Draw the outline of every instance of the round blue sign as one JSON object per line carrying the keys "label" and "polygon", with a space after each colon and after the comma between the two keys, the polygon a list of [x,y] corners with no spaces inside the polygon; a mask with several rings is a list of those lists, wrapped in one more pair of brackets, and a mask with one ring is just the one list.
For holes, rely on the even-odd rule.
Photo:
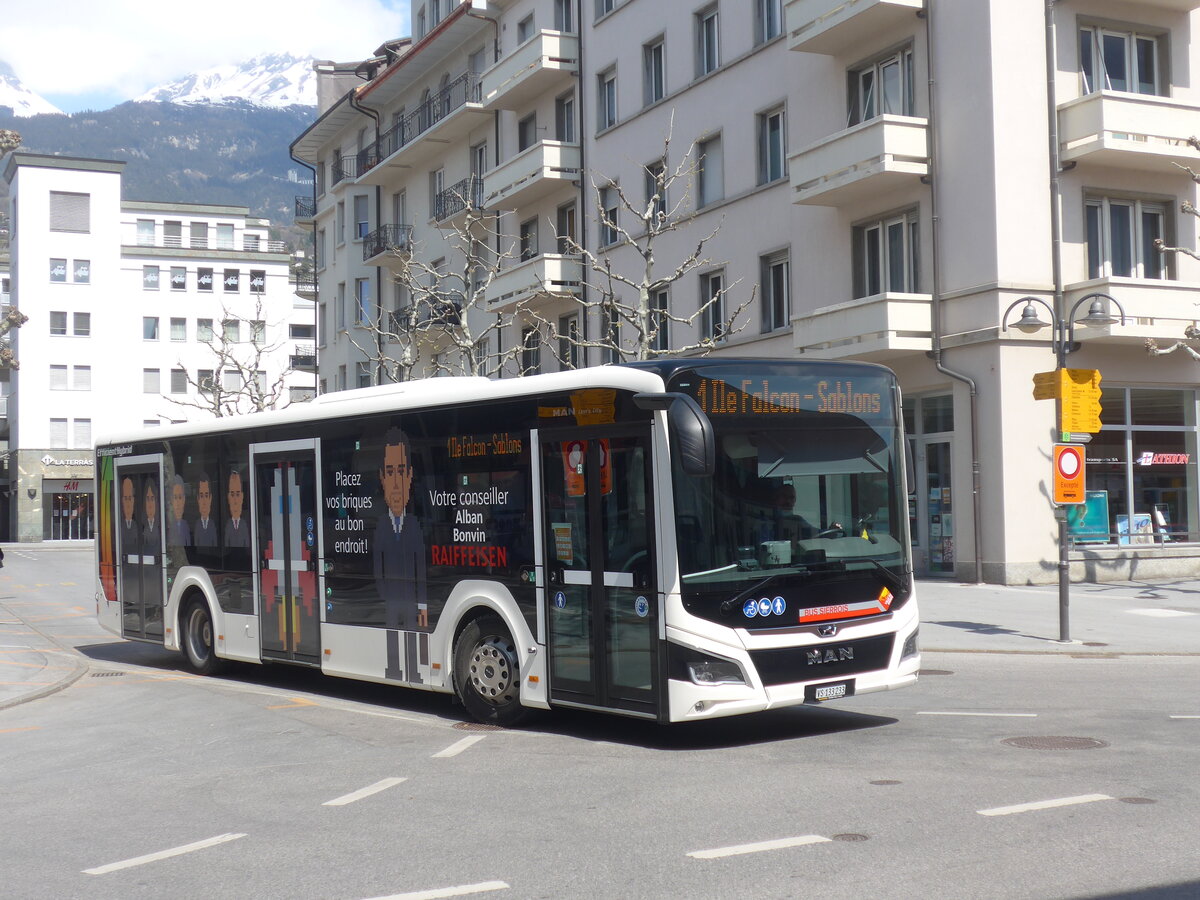
{"label": "round blue sign", "polygon": [[783,597],[777,595],[774,599],[772,606],[773,610],[776,615],[782,615],[786,609],[786,603]]}
{"label": "round blue sign", "polygon": [[643,618],[647,617],[649,610],[649,604],[645,596],[638,596],[635,601],[634,611],[639,617]]}
{"label": "round blue sign", "polygon": [[746,617],[751,618],[755,617],[758,613],[758,605],[754,598],[746,601],[743,608],[743,612]]}
{"label": "round blue sign", "polygon": [[566,596],[561,590],[555,594],[554,601],[556,608],[560,609],[564,609],[566,605]]}
{"label": "round blue sign", "polygon": [[758,602],[758,611],[760,616],[767,616],[771,614],[772,608],[771,599],[763,597]]}

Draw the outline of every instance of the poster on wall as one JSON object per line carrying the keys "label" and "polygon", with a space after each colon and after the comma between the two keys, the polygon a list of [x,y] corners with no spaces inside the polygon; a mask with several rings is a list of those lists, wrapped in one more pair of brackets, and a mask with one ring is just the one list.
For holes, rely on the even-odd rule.
{"label": "poster on wall", "polygon": [[1108,491],[1085,491],[1085,503],[1066,506],[1068,533],[1074,543],[1107,543],[1110,539],[1108,528],[1109,518]]}
{"label": "poster on wall", "polygon": [[1135,544],[1152,544],[1154,540],[1150,513],[1134,513],[1132,523],[1127,515],[1119,515],[1115,516],[1118,539],[1118,544],[1124,545]]}

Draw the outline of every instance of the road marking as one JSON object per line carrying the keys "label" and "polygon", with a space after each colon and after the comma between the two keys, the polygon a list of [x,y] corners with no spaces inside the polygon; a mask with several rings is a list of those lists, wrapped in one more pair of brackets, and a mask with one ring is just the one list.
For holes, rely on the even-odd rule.
{"label": "road marking", "polygon": [[699,859],[714,859],[746,854],[820,843],[831,842],[830,838],[816,835],[801,836],[707,850],[689,852],[687,856]]}
{"label": "road marking", "polygon": [[1191,616],[1197,614],[1192,612],[1179,610],[1158,608],[1142,608],[1126,610],[1130,613],[1144,616],[1161,618],[1182,617]]}
{"label": "road marking", "polygon": [[323,803],[324,806],[343,806],[355,802],[399,784],[407,780],[405,777],[390,777],[363,788]]}
{"label": "road marking", "polygon": [[509,889],[509,885],[502,881],[491,881],[481,883],[451,887],[372,898],[372,900],[437,900],[441,898],[455,897],[492,891]]}
{"label": "road marking", "polygon": [[42,726],[28,726],[24,727],[21,727],[5,729],[0,729],[0,734],[5,734],[31,731],[36,730],[40,730]]}
{"label": "road marking", "polygon": [[1076,796],[988,809],[976,811],[979,814],[985,816],[1000,816],[1061,807],[1115,799],[1110,796],[1101,794],[1089,794]]}
{"label": "road marking", "polygon": [[1170,715],[1169,718],[1174,719],[1200,719],[1200,715]]}
{"label": "road marking", "polygon": [[214,846],[244,837],[246,833],[227,833],[178,847],[126,860],[89,869],[82,870],[84,874],[100,875],[165,859]]}
{"label": "road marking", "polygon": [[938,711],[919,711],[916,715],[945,716],[982,717],[1024,717],[1035,718],[1038,714],[1027,713],[974,712]]}
{"label": "road marking", "polygon": [[450,758],[458,755],[476,743],[484,739],[487,735],[473,735],[460,740],[445,749],[434,754],[431,758]]}
{"label": "road marking", "polygon": [[288,704],[273,705],[266,707],[269,710],[273,710],[317,706],[316,702],[302,697],[291,697]]}

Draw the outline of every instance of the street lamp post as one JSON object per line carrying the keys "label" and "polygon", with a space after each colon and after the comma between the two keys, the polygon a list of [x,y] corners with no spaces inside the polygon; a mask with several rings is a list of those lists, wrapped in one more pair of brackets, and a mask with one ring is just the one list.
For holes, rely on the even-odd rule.
{"label": "street lamp post", "polygon": [[[1080,348],[1074,341],[1076,316],[1081,306],[1090,301],[1087,315],[1078,320],[1078,324],[1088,327],[1106,327],[1116,323],[1125,324],[1125,311],[1116,299],[1104,293],[1096,292],[1085,295],[1076,301],[1065,316],[1057,313],[1052,305],[1043,299],[1030,296],[1022,297],[1010,305],[1002,317],[1002,331],[1007,331],[1009,315],[1019,306],[1025,304],[1019,319],[1012,326],[1026,334],[1033,334],[1047,327],[1052,328],[1051,339],[1057,369],[1065,369],[1067,356]],[[1060,642],[1070,642],[1069,611],[1069,567],[1066,507],[1058,506],[1055,511],[1058,524],[1058,553]],[[1056,430],[1061,434],[1063,400],[1060,395],[1056,401]],[[1040,319],[1035,304],[1042,305],[1050,315],[1049,323]],[[1115,305],[1120,312],[1119,318],[1113,316],[1102,301]]]}

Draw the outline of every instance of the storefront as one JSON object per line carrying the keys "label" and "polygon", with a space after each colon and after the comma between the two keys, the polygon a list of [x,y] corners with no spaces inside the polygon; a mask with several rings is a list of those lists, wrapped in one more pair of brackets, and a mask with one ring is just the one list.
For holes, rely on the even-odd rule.
{"label": "storefront", "polygon": [[94,460],[92,451],[66,450],[22,450],[16,452],[17,468],[12,484],[13,536],[20,542],[75,540],[91,540],[94,536]]}
{"label": "storefront", "polygon": [[953,397],[949,394],[905,398],[904,413],[905,427],[915,471],[914,483],[910,484],[909,505],[910,527],[915,567],[918,575],[952,577],[955,573],[956,544],[955,513],[952,496],[951,454],[954,423]]}

